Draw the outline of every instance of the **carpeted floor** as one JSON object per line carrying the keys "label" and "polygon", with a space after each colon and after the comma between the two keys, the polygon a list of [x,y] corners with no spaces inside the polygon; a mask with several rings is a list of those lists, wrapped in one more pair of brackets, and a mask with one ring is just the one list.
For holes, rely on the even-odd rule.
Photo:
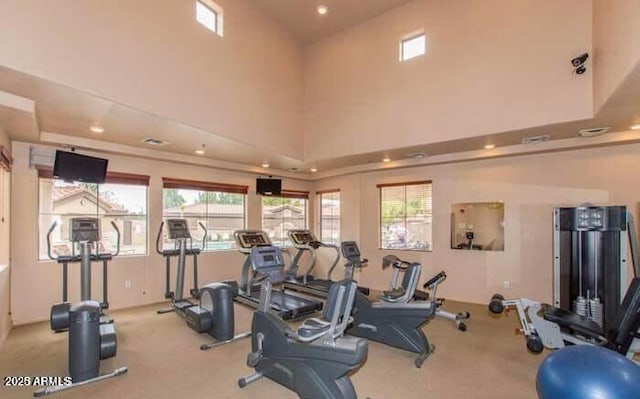
{"label": "carpeted floor", "polygon": [[[514,328],[518,326],[516,314],[494,319],[483,306],[446,301],[445,308],[450,311],[470,310],[472,316],[467,333],[456,330],[453,322],[438,318],[425,326],[424,331],[437,349],[419,370],[414,367],[412,354],[370,342],[367,362],[351,377],[360,398],[381,399],[467,399],[536,399],[535,378],[537,367],[545,355],[535,356],[528,353],[522,336],[514,335]],[[267,379],[263,379],[241,390],[237,385],[237,378],[252,373],[245,363],[250,344],[249,338],[204,353],[198,349],[201,344],[209,341],[206,335],[198,335],[187,327],[183,319],[174,314],[157,315],[154,311],[163,305],[157,305],[111,312],[116,322],[118,342],[118,355],[101,363],[102,373],[127,365],[129,374],[53,395],[54,398],[130,399],[139,398],[169,399],[182,398],[266,398],[276,399],[297,398],[294,393]],[[67,334],[53,334],[46,323],[14,327],[0,351],[0,376],[65,376],[67,372]],[[236,304],[236,332],[250,329],[251,309]],[[1,386],[0,398],[30,398],[34,388],[10,388]]]}

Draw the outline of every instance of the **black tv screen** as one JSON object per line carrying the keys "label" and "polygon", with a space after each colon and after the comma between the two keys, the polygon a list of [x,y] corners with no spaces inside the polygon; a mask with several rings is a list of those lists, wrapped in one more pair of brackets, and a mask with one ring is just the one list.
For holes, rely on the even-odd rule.
{"label": "black tv screen", "polygon": [[56,151],[53,173],[54,178],[58,178],[67,181],[78,181],[92,183],[104,183],[106,179],[108,160],[79,154],[72,152],[59,151]]}
{"label": "black tv screen", "polygon": [[257,178],[256,183],[256,190],[257,194],[262,195],[279,195],[281,192],[281,179],[269,179]]}

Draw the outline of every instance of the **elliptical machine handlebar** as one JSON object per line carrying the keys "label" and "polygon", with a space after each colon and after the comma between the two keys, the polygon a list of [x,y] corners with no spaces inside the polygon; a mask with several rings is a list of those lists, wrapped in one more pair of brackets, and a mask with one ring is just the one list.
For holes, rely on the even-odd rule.
{"label": "elliptical machine handlebar", "polygon": [[205,249],[206,241],[208,233],[208,231],[207,229],[202,222],[198,222],[199,225],[202,229],[204,233],[203,236],[202,240],[201,251],[204,251]]}
{"label": "elliptical machine handlebar", "polygon": [[121,235],[120,231],[115,222],[116,221],[111,221],[111,224],[114,229],[116,232],[117,236],[116,247],[116,252],[111,256],[118,256],[120,251],[120,245]]}
{"label": "elliptical machine handlebar", "polygon": [[163,255],[163,253],[160,247],[160,243],[164,226],[165,222],[163,220],[158,230],[158,233],[156,239],[156,252],[161,255]]}
{"label": "elliptical machine handlebar", "polygon": [[53,221],[53,222],[48,231],[46,236],[47,252],[48,257],[53,260],[58,260],[58,256],[54,257],[51,251],[51,235],[53,231],[57,225],[57,221]]}
{"label": "elliptical machine handlebar", "polygon": [[[165,223],[163,220],[158,230],[158,233],[156,239],[156,252],[160,255],[164,255],[163,251],[160,247],[160,243],[162,236],[162,234]],[[202,222],[198,222],[199,225],[202,229],[204,233],[200,250],[203,251],[205,250],[206,241],[208,233],[208,231]]]}

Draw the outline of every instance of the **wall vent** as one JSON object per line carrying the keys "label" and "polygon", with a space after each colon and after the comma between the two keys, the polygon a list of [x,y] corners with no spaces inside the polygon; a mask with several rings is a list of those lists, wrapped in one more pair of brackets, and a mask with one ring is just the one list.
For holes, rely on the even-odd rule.
{"label": "wall vent", "polygon": [[534,136],[526,137],[522,139],[522,144],[536,144],[548,141],[550,140],[550,135],[537,135],[539,136]]}

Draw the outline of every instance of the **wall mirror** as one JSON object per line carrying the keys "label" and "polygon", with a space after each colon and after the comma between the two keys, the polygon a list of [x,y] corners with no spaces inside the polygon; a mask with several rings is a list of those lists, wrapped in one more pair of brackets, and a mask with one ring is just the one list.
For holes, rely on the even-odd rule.
{"label": "wall mirror", "polygon": [[504,251],[504,203],[498,201],[495,202],[458,203],[452,205],[451,214],[451,249],[474,250]]}

